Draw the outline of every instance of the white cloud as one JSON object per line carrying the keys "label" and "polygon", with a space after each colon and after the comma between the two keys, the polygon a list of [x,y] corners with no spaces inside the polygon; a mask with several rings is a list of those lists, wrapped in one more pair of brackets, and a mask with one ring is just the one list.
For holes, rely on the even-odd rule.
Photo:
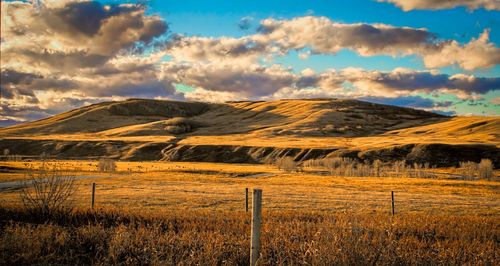
{"label": "white cloud", "polygon": [[431,49],[423,52],[423,59],[426,67],[434,68],[443,67],[455,64],[466,70],[473,70],[479,68],[483,68],[492,67],[500,63],[500,49],[490,42],[489,41],[489,30],[485,30],[477,39],[473,39],[468,43],[464,45],[459,44],[457,41],[449,41],[438,44],[437,49]]}
{"label": "white cloud", "polygon": [[267,67],[255,64],[246,65],[215,63],[189,63],[181,64],[174,62],[167,62],[162,65],[161,70],[161,74],[163,78],[167,79],[193,87],[213,91],[239,92],[244,97],[251,97],[267,95],[281,88],[291,85],[295,79],[295,75],[288,70],[278,65],[274,65]]}
{"label": "white cloud", "polygon": [[251,37],[255,42],[261,44],[276,45],[275,50],[285,53],[291,50],[299,50],[310,47],[312,53],[334,54],[343,49],[348,49],[356,52],[362,56],[387,55],[395,56],[416,55],[422,57],[426,66],[432,68],[456,65],[468,70],[491,67],[500,63],[500,49],[493,43],[489,41],[489,30],[485,30],[477,39],[473,39],[468,43],[462,45],[453,40],[438,40],[434,34],[423,28],[397,27],[383,24],[366,24],[360,23],[348,24],[335,22],[325,17],[306,16],[286,20],[266,19],[261,21],[261,33]]}

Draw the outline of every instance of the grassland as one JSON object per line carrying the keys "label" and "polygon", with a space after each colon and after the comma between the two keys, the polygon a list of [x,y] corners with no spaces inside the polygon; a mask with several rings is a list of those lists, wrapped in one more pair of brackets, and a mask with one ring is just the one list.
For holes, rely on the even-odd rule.
{"label": "grassland", "polygon": [[[171,211],[167,210],[148,214],[108,210],[74,212],[71,216],[57,217],[41,222],[34,217],[17,210],[0,208],[0,221],[2,225],[0,248],[0,264],[132,265],[247,265],[249,254],[249,215],[241,212]],[[262,253],[258,265],[456,265],[460,264],[475,265],[498,265],[498,257],[500,229],[497,218],[469,215],[459,217],[446,215],[405,214],[392,217],[382,214],[326,213],[287,211],[264,212],[262,234]]]}
{"label": "grassland", "polygon": [[[433,169],[438,178],[429,179],[407,178],[345,178],[326,175],[312,168],[302,173],[283,173],[271,165],[259,165],[204,163],[144,162],[117,162],[117,172],[109,173],[97,172],[97,161],[51,161],[63,170],[82,178],[77,181],[78,189],[74,197],[76,209],[69,215],[54,215],[48,218],[29,214],[22,207],[17,189],[0,190],[0,264],[84,264],[105,265],[128,264],[172,265],[176,264],[233,265],[247,265],[249,253],[250,214],[244,212],[246,187],[263,189],[264,220],[263,224],[261,265],[311,264],[316,265],[349,264],[396,265],[407,264],[446,265],[455,264],[494,265],[499,263],[500,213],[500,182],[481,180],[473,181],[458,180],[452,175],[457,169]],[[24,180],[26,169],[39,167],[42,162],[1,162],[0,183]],[[90,210],[91,185],[94,181],[97,185],[95,210]],[[390,191],[396,191],[396,216],[390,215]]]}
{"label": "grassland", "polygon": [[[97,206],[143,210],[157,210],[166,208],[229,211],[238,211],[244,207],[244,188],[262,188],[264,192],[264,205],[266,210],[350,211],[387,213],[390,209],[390,192],[395,190],[397,211],[402,213],[423,212],[437,212],[485,214],[500,215],[500,182],[483,180],[475,181],[457,180],[450,177],[454,169],[442,170],[434,170],[441,177],[434,179],[404,178],[351,178],[335,177],[315,171],[307,171],[303,173],[282,173],[271,165],[249,165],[206,163],[140,162],[118,162],[116,173],[105,173],[97,172],[97,162],[87,161],[65,161],[53,163],[72,171],[72,175],[84,177],[78,181],[79,189],[75,196],[79,207],[89,207],[91,186],[94,181],[97,185]],[[9,173],[0,173],[0,181],[23,180],[23,169],[39,166],[40,162],[4,162],[0,164],[19,169]],[[19,204],[17,190],[0,192],[2,202],[9,205]]]}

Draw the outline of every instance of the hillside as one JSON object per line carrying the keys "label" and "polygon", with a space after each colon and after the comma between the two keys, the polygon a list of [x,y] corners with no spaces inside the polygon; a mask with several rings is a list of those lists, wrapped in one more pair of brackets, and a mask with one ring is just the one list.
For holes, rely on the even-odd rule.
{"label": "hillside", "polygon": [[[269,161],[277,157],[292,156],[299,160],[330,156],[348,156],[362,160],[368,159],[428,161],[435,153],[447,157],[442,160],[443,164],[457,164],[459,160],[479,160],[484,157],[493,158],[498,162],[500,141],[500,117],[448,117],[420,110],[342,99],[326,99],[228,102],[221,104],[134,99],[121,102],[108,102],[87,106],[45,119],[0,129],[0,148],[25,156],[36,156],[44,152],[60,158],[96,158],[104,156],[128,160],[160,160],[246,162],[255,163]],[[460,157],[466,150],[468,155]]]}
{"label": "hillside", "polygon": [[0,136],[7,136],[61,134],[99,133],[104,136],[176,135],[180,132],[170,132],[164,129],[172,118],[181,117],[190,117],[179,124],[171,124],[181,126],[187,123],[194,123],[200,125],[197,130],[186,130],[193,135],[220,135],[241,133],[268,136],[280,135],[321,136],[329,135],[338,136],[364,136],[378,134],[390,130],[417,126],[446,120],[447,118],[439,115],[418,110],[375,104],[353,100],[320,99],[316,100],[285,100],[266,102],[230,102],[222,104],[211,104],[195,102],[183,102],[133,99],[122,102],[110,102],[97,104],[74,110],[45,119],[0,129]]}

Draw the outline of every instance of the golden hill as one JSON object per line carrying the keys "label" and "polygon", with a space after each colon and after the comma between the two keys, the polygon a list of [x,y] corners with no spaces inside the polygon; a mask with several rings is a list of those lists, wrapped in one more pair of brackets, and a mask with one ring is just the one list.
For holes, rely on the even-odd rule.
{"label": "golden hill", "polygon": [[135,99],[122,102],[111,102],[96,104],[71,111],[45,119],[0,129],[0,136],[97,133],[103,136],[123,136],[178,135],[183,134],[202,135],[250,134],[264,136],[363,136],[379,134],[391,130],[417,126],[444,121],[448,118],[435,114],[418,110],[370,103],[353,100],[320,99],[314,100],[284,100],[265,102],[230,102],[222,104],[211,104],[192,102],[183,102]]}
{"label": "golden hill", "polygon": [[[243,162],[262,162],[276,157],[293,156],[298,160],[328,156],[349,156],[362,160],[376,158],[390,160],[403,159],[414,160],[418,157],[424,157],[423,161],[441,160],[443,164],[456,163],[460,160],[477,160],[481,158],[500,158],[500,117],[448,117],[420,110],[342,99],[326,99],[228,102],[220,104],[133,99],[121,102],[107,102],[84,107],[45,119],[0,129],[0,149],[9,149],[24,156],[36,156],[44,152],[60,158],[96,158],[104,156],[128,160],[169,160]],[[493,160],[500,165],[498,159]]]}

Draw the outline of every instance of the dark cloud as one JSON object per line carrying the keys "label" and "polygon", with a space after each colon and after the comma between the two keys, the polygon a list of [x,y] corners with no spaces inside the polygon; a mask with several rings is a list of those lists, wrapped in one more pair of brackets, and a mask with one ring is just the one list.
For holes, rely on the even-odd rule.
{"label": "dark cloud", "polygon": [[500,78],[491,78],[477,77],[465,75],[455,75],[450,77],[448,84],[447,84],[450,89],[457,89],[469,92],[473,92],[483,94],[496,90],[500,90]]}
{"label": "dark cloud", "polygon": [[[116,6],[117,5],[110,6],[109,10],[105,10],[103,5],[98,2],[91,1],[87,2],[77,2],[69,3],[61,9],[56,9],[53,13],[65,23],[72,31],[85,34],[89,36],[95,35],[101,27],[101,24],[103,20],[111,16],[119,14],[121,8]],[[50,23],[54,27],[58,27],[54,24]]]}
{"label": "dark cloud", "polygon": [[22,83],[27,84],[32,83],[33,79],[43,77],[41,76],[36,74],[21,72],[17,71],[13,69],[1,69],[0,76],[0,84],[5,85],[17,84],[21,84]]}
{"label": "dark cloud", "polygon": [[28,88],[36,79],[42,78],[42,76],[40,75],[22,72],[17,71],[12,69],[1,69],[0,76],[0,93],[1,99],[13,99],[17,96],[23,97],[25,102],[30,103],[38,103],[32,90]]}

